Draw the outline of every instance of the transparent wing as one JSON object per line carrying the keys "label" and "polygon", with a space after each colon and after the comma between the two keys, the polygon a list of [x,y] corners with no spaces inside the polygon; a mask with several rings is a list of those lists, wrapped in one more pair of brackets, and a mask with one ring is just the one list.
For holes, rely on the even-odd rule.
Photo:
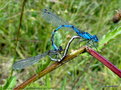
{"label": "transparent wing", "polygon": [[51,11],[47,9],[43,9],[42,12],[42,17],[49,23],[51,23],[55,26],[65,25],[69,25],[70,24],[59,17],[55,14],[51,12]]}
{"label": "transparent wing", "polygon": [[13,69],[18,70],[22,69],[31,65],[32,65],[37,62],[42,58],[46,56],[48,53],[48,52],[44,53],[43,54],[32,57],[18,61],[13,64]]}
{"label": "transparent wing", "polygon": [[[43,9],[41,13],[44,20],[45,20],[49,23],[50,23],[55,26],[66,25],[72,25],[62,19],[58,16],[50,11],[51,10],[45,9]],[[73,30],[73,28],[67,28],[65,29],[69,29]],[[84,31],[77,29],[81,32],[82,32]],[[76,28],[75,25],[74,27]]]}

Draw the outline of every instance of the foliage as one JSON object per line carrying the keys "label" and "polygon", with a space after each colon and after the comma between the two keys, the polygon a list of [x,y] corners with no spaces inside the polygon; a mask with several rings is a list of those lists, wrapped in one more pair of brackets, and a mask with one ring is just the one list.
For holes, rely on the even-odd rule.
{"label": "foliage", "polygon": [[[42,53],[53,48],[51,46],[50,36],[51,38],[51,33],[55,27],[50,24],[46,23],[42,18],[40,13],[42,9],[46,8],[50,8],[61,17],[67,21],[73,24],[77,27],[85,31],[98,36],[100,41],[99,46],[100,53],[103,55],[119,68],[121,68],[121,39],[120,41],[121,33],[121,21],[117,24],[113,24],[111,20],[115,12],[115,10],[120,9],[121,0],[111,0],[113,1],[107,0],[61,0],[27,0],[26,5],[25,3],[23,18],[21,28],[19,34],[17,34],[20,21],[20,17],[22,5],[23,0],[1,0],[0,3],[0,52],[0,66],[1,70],[2,70],[0,74],[1,80],[6,81],[0,86],[5,88],[3,89],[13,88],[16,82],[17,86],[18,85],[40,70],[44,69],[51,63],[49,58],[45,58],[38,63],[40,64],[35,64],[34,66],[26,68],[25,70],[17,72],[12,70],[12,64],[15,58],[17,62],[17,60],[21,59],[37,55],[37,54]],[[112,89],[117,89],[121,86],[119,77],[117,76],[95,59],[88,54],[84,54],[79,56],[75,59],[69,62],[64,66],[59,68],[45,76],[26,88],[40,88],[71,89],[100,89],[108,87]],[[64,47],[72,36],[77,34],[72,31],[64,29],[59,31],[56,36],[58,45],[62,45]],[[71,46],[70,52],[81,47],[77,39]],[[18,36],[18,42],[16,39]],[[17,78],[17,84],[16,81],[16,76]]]}

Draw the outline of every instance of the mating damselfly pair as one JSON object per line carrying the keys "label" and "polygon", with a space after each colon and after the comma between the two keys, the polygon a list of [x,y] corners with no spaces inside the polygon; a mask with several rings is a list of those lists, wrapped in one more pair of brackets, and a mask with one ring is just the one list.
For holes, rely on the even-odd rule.
{"label": "mating damselfly pair", "polygon": [[[16,70],[22,69],[35,63],[41,59],[42,58],[48,55],[49,55],[50,59],[54,61],[58,61],[59,62],[63,60],[63,59],[67,54],[69,47],[71,43],[75,38],[80,38],[84,40],[82,41],[87,41],[89,44],[90,42],[93,43],[98,42],[98,39],[96,35],[92,35],[87,32],[85,32],[77,28],[73,25],[70,24],[56,15],[57,14],[52,13],[51,11],[47,9],[43,9],[41,13],[42,17],[48,22],[53,24],[53,25],[57,27],[52,33],[51,42],[52,40],[52,46],[54,49],[55,50],[50,50],[40,55],[39,55],[25,59],[15,62],[13,66],[13,69],[18,69]],[[68,43],[65,49],[64,50],[60,47],[57,46],[54,41],[54,36],[57,30],[58,32],[58,30],[62,28],[67,28],[71,29],[78,34],[76,35],[78,36],[73,36]],[[60,59],[60,57],[58,59],[58,56],[60,56],[61,52],[64,51],[64,53]],[[57,58],[52,58],[53,55],[56,55],[57,57]]]}

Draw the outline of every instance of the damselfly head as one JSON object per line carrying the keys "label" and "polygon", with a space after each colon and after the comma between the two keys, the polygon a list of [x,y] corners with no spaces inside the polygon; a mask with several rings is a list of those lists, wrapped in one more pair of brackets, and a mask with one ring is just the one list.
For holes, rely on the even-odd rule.
{"label": "damselfly head", "polygon": [[50,14],[48,10],[49,9],[43,9],[43,12],[46,13]]}
{"label": "damselfly head", "polygon": [[95,34],[94,36],[93,34],[92,39],[94,42],[98,42],[99,41],[97,36]]}
{"label": "damselfly head", "polygon": [[118,23],[121,19],[121,10],[116,10],[116,14],[114,15],[112,20],[114,24],[115,23]]}

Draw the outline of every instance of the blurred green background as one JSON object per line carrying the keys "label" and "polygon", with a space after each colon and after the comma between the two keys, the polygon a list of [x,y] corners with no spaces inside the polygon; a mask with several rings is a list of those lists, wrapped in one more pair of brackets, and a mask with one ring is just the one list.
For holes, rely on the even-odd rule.
{"label": "blurred green background", "polygon": [[[77,27],[83,30],[92,34],[93,35],[97,35],[99,39],[99,43],[98,50],[99,48],[99,53],[105,57],[120,69],[121,69],[121,39],[120,41],[121,33],[121,22],[115,24],[112,22],[112,18],[116,12],[114,11],[120,9],[121,5],[121,0],[28,0],[25,4],[22,23],[19,34],[17,34],[20,21],[20,17],[23,0],[1,0],[0,3],[0,71],[0,87],[4,89],[8,89],[13,88],[21,83],[27,79],[34,74],[35,74],[53,63],[48,57],[44,58],[38,63],[21,71],[12,71],[12,65],[15,61],[40,54],[48,50],[52,49],[51,45],[50,36],[51,38],[51,33],[56,27],[53,26],[44,21],[41,16],[41,10],[45,8],[51,8],[56,14]],[[33,83],[25,88],[38,88],[49,89],[47,88],[54,89],[73,89],[77,90],[104,89],[116,90],[121,88],[121,79],[101,63],[97,60],[91,56],[89,54],[85,53],[72,60],[66,64],[62,66]],[[70,31],[65,29],[66,30],[61,30],[57,32],[56,37],[56,43],[65,47],[68,41],[72,36],[76,35],[74,31]],[[79,42],[75,40],[71,46],[70,52],[82,46]],[[18,41],[15,39],[18,38]]]}

